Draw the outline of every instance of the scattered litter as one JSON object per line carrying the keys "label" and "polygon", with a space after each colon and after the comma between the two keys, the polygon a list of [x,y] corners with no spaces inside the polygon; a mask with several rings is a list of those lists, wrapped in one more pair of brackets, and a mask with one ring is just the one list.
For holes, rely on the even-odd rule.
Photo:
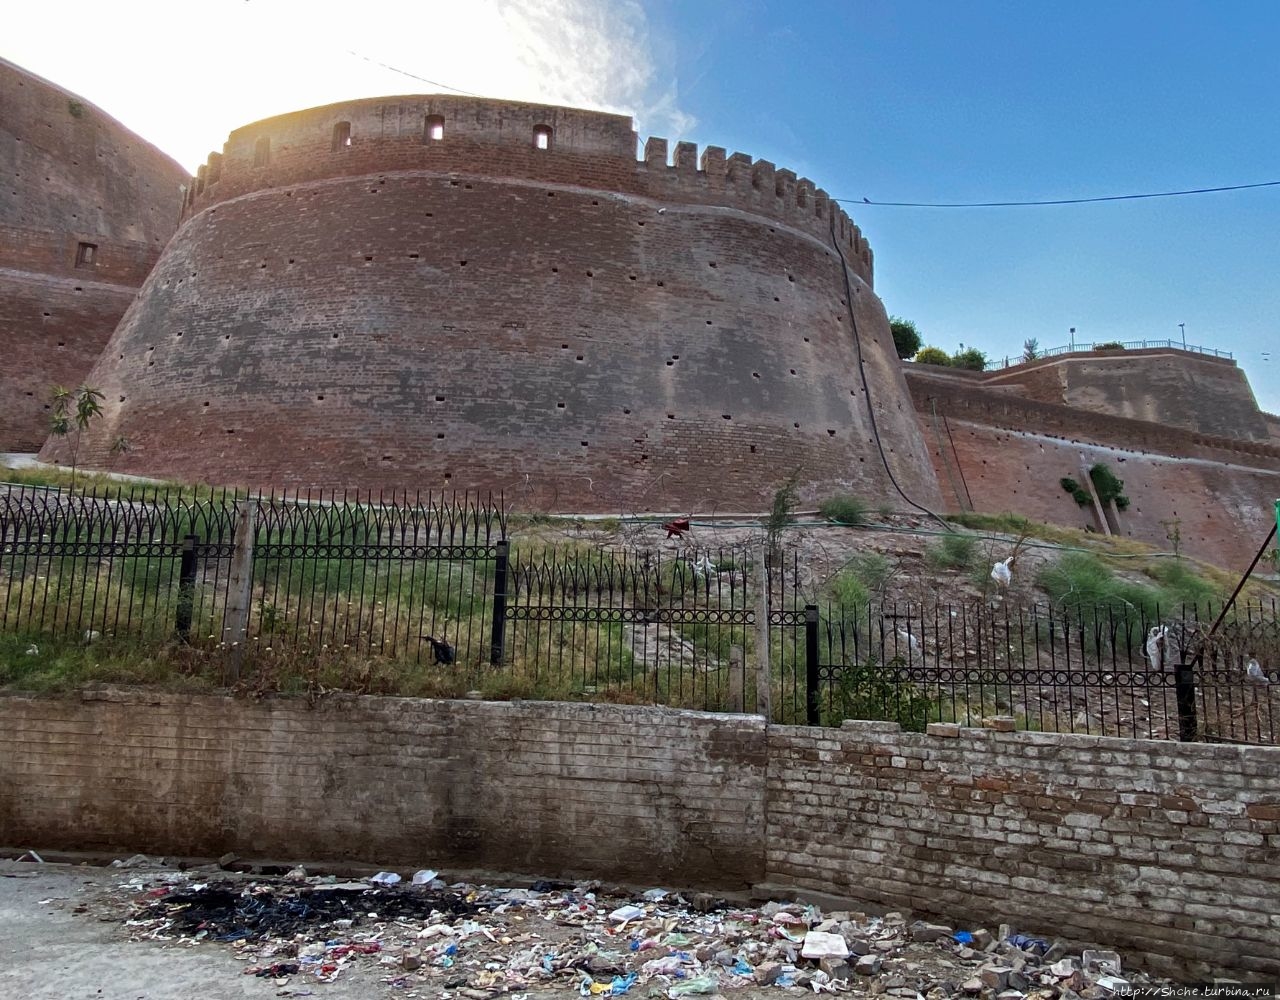
{"label": "scattered litter", "polygon": [[614,997],[697,997],[773,988],[819,994],[874,994],[886,1000],[1048,1000],[1052,996],[1103,1000],[1161,982],[1131,971],[1122,979],[1120,954],[1096,948],[1069,955],[1065,943],[1021,933],[1004,924],[958,931],[896,913],[874,916],[782,901],[743,909],[706,894],[652,888],[628,896],[595,883],[540,880],[526,889],[441,881],[435,870],[421,869],[407,880],[385,871],[363,881],[342,881],[294,867],[269,876],[215,870],[160,870],[140,854],[117,865],[131,868],[107,903],[133,939],[229,948],[243,964],[243,973],[274,982],[278,996],[308,996],[308,986],[333,982],[358,966],[380,975],[397,997],[528,1000],[550,990],[591,1000]]}
{"label": "scattered litter", "polygon": [[27,850],[24,854],[17,858],[16,861],[21,862],[25,862],[29,858],[34,862],[43,864],[44,860],[35,850]]}

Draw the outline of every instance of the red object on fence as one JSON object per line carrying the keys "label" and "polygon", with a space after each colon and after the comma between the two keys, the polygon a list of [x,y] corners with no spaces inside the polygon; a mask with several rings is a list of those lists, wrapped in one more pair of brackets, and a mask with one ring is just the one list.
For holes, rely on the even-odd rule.
{"label": "red object on fence", "polygon": [[686,532],[691,531],[690,518],[687,517],[683,518],[678,518],[664,524],[663,527],[667,532],[667,538],[679,536]]}

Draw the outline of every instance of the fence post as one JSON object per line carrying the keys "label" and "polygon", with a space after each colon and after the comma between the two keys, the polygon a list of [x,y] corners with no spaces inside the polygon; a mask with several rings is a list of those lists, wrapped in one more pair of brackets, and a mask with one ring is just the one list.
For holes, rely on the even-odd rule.
{"label": "fence post", "polygon": [[[1194,669],[1196,661],[1187,664],[1180,656],[1174,672],[1176,702],[1179,726],[1179,740],[1185,742],[1196,742],[1198,729],[1196,710]],[[1196,659],[1199,661],[1203,653]]]}
{"label": "fence post", "polygon": [[735,645],[730,647],[729,658],[728,702],[728,712],[740,714],[744,711],[744,693],[745,679],[744,660],[742,647]]}
{"label": "fence post", "polygon": [[496,551],[493,614],[491,633],[490,664],[494,666],[502,665],[504,652],[505,614],[506,610],[509,567],[509,543],[506,538],[497,542]]}
{"label": "fence post", "polygon": [[178,637],[183,643],[189,642],[193,618],[194,593],[197,566],[196,551],[198,537],[193,534],[186,534],[183,539],[179,575],[179,585],[176,618],[176,629]]}
{"label": "fence post", "polygon": [[767,543],[759,548],[757,558],[757,573],[759,581],[759,590],[756,614],[757,624],[756,649],[757,682],[756,699],[756,711],[768,722],[772,720],[770,654],[770,594],[768,560],[767,556],[768,548]]}
{"label": "fence post", "polygon": [[224,637],[230,652],[230,678],[232,682],[238,681],[247,638],[252,594],[252,571],[255,530],[256,500],[246,499],[237,503],[237,517],[233,540],[233,551],[228,580],[227,606],[224,618]]}
{"label": "fence post", "polygon": [[819,610],[817,605],[810,604],[805,606],[805,644],[806,666],[806,721],[809,726],[816,726],[820,724],[820,713],[821,697],[819,677]]}

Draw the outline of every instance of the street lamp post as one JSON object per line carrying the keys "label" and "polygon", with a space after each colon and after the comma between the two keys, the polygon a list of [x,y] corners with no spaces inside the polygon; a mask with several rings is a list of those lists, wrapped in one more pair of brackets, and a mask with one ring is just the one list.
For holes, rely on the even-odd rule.
{"label": "street lamp post", "polygon": [[1186,349],[1185,328],[1185,323],[1178,323],[1182,334],[1182,348],[1185,352]]}

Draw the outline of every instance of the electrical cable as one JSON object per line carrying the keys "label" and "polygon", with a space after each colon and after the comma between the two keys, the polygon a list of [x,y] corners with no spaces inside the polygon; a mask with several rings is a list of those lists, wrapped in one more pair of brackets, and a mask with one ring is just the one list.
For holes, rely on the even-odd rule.
{"label": "electrical cable", "polygon": [[352,50],[348,49],[347,54],[396,73],[443,89],[467,96],[480,97],[481,95],[441,83],[395,67]]}
{"label": "electrical cable", "polygon": [[884,207],[940,208],[982,208],[1069,205],[1173,197],[1280,186],[1280,180],[1266,182],[1159,192],[1080,198],[1041,200],[955,203],[931,203],[876,201],[868,199],[831,198],[836,202]]}
{"label": "electrical cable", "polygon": [[846,293],[845,304],[851,324],[857,359],[859,373],[863,387],[870,424],[881,460],[891,483],[899,495],[911,506],[933,518],[949,532],[955,531],[951,525],[938,514],[918,503],[908,496],[899,484],[891,468],[880,436],[872,402],[871,392],[866,374],[863,355],[853,302],[854,293],[849,276],[849,268],[835,232],[835,212],[830,217],[830,227],[832,244],[840,260]]}

